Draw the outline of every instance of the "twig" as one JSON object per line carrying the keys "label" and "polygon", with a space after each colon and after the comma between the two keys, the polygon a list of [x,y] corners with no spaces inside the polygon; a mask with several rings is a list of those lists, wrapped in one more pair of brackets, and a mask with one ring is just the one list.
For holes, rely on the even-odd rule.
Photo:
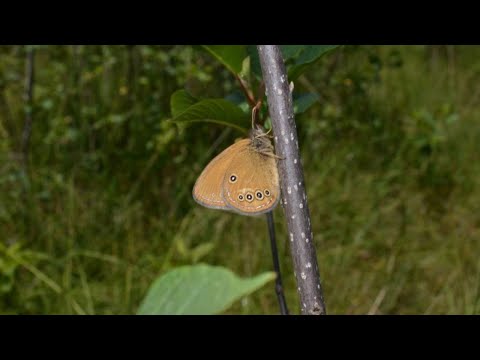
{"label": "twig", "polygon": [[245,84],[243,79],[241,79],[236,73],[235,76],[241,87],[251,108],[253,108],[256,104],[256,102],[252,94],[249,90]]}
{"label": "twig", "polygon": [[[265,86],[263,80],[261,80],[259,86],[257,90],[257,95],[256,93],[257,99],[257,104],[259,109],[260,109],[262,104],[263,104],[263,101],[265,93]],[[259,122],[260,120],[263,126],[264,124],[266,119],[263,119],[260,112],[259,110],[257,115]]]}
{"label": "twig", "polygon": [[301,163],[291,95],[285,67],[279,46],[273,45],[257,45],[258,49],[268,102],[269,112],[271,117],[275,143],[276,155],[283,159],[278,161],[279,172],[284,208],[290,240],[290,246],[301,306],[301,314],[308,314],[317,315],[326,313],[316,255],[311,228],[310,215],[306,197],[303,169]]}
{"label": "twig", "polygon": [[263,79],[261,82],[260,80],[259,86],[257,90],[257,97],[258,101],[263,101],[263,100],[265,93],[265,85]]}
{"label": "twig", "polygon": [[266,213],[268,225],[272,256],[273,260],[274,270],[276,274],[276,278],[275,289],[279,303],[280,309],[282,315],[287,315],[289,314],[283,290],[283,288],[278,254],[273,217],[273,213],[271,212]]}

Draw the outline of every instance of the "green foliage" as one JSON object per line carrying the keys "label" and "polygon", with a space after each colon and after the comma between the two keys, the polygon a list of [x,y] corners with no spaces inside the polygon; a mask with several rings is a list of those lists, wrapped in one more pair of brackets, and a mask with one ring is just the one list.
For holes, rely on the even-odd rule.
{"label": "green foliage", "polygon": [[191,106],[198,102],[198,99],[197,99],[184,90],[178,90],[172,94],[170,101],[170,106],[172,115],[174,118],[179,116],[187,110]]}
{"label": "green foliage", "polygon": [[294,97],[293,101],[294,109],[294,113],[296,114],[300,114],[305,112],[306,111],[317,102],[319,101],[319,97],[317,94],[313,93],[307,93]]}
{"label": "green foliage", "polygon": [[[226,126],[231,126],[241,131],[245,128],[246,114],[242,114],[238,109],[225,101],[209,99],[197,102],[195,98],[182,89],[171,95],[171,111],[175,122],[212,122]],[[250,45],[204,45],[202,46],[236,76],[250,78],[251,86],[255,85],[254,77],[261,78],[261,69],[256,46]],[[325,53],[337,47],[336,45],[283,45],[281,49],[289,71],[289,79],[294,80]],[[318,97],[315,93],[301,95],[294,107],[301,114],[312,106]],[[227,96],[241,109],[245,112],[249,109],[248,104],[244,97],[239,97],[237,92]],[[251,70],[253,77],[249,74]]]}
{"label": "green foliage", "polygon": [[[337,45],[282,45],[281,48],[283,57],[286,62],[289,80],[292,81],[298,78],[303,73],[313,64],[325,54],[339,46]],[[247,48],[247,52],[250,57],[252,71],[256,76],[261,77],[261,70],[260,63],[256,49],[256,46],[250,45]]]}
{"label": "green foliage", "polygon": [[247,53],[249,57],[250,63],[250,69],[252,73],[255,77],[260,78],[262,77],[261,66],[256,45],[247,45]]}
{"label": "green foliage", "polygon": [[[200,207],[190,198],[194,181],[208,162],[241,134],[225,126],[178,126],[168,120],[202,100],[223,99],[247,114],[245,99],[232,72],[209,53],[187,46],[42,46],[36,48],[32,136],[28,172],[22,167],[19,156],[25,111],[23,98],[25,47],[1,46],[0,54],[0,314],[133,314],[158,275],[200,262],[225,267],[242,278],[252,278],[271,269],[271,257],[264,218],[251,218]],[[480,186],[478,84],[480,73],[478,46],[341,46],[314,61],[295,82],[296,120],[314,236],[329,314],[480,314],[479,262]],[[278,314],[278,306],[272,282],[231,304],[224,314]],[[298,299],[281,206],[274,212],[287,300],[293,313],[298,313]],[[258,83],[252,56],[242,62],[242,76],[255,95]],[[195,99],[195,103],[183,95],[171,98],[181,88]],[[243,129],[251,126],[248,115],[240,122]],[[288,67],[302,55],[293,51]]]}
{"label": "green foliage", "polygon": [[224,65],[229,69],[232,73],[237,74],[241,73],[242,69],[243,62],[247,54],[245,46],[239,45],[203,45],[206,50],[207,50]]}
{"label": "green foliage", "polygon": [[290,59],[298,57],[298,54],[304,50],[305,46],[306,45],[281,45],[280,48],[282,52],[283,58],[287,63]]}
{"label": "green foliage", "polygon": [[239,107],[227,100],[221,99],[207,99],[198,101],[184,90],[179,90],[172,95],[171,102],[171,109],[173,117],[171,121],[179,123],[209,122],[232,127],[241,132],[246,133],[245,125],[249,122],[249,115],[240,109]]}
{"label": "green foliage", "polygon": [[19,264],[9,255],[13,252],[19,252],[19,244],[13,245],[7,248],[2,244],[0,242],[0,294],[3,294],[11,292],[13,288],[15,280],[15,274],[18,268]]}
{"label": "green foliage", "polygon": [[303,73],[315,62],[322,56],[328,52],[336,48],[339,45],[304,45],[300,50],[297,56],[293,57],[294,61],[292,65],[288,70],[288,76],[290,81],[294,80],[300,76]]}
{"label": "green foliage", "polygon": [[161,276],[153,283],[139,309],[137,313],[141,315],[179,315],[183,314],[198,315],[204,315],[221,313],[229,307],[232,303],[256,290],[275,278],[275,273],[270,272],[262,274],[252,278],[244,279],[238,277],[226,268],[202,265],[179,267]]}

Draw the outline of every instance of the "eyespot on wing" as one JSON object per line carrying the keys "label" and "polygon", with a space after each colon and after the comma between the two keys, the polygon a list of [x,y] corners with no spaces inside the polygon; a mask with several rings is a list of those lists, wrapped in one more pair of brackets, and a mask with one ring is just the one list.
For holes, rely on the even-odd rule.
{"label": "eyespot on wing", "polygon": [[[275,158],[255,151],[255,148],[251,147],[240,155],[235,156],[226,171],[223,186],[223,198],[229,209],[238,213],[245,215],[259,215],[273,210],[279,202],[280,194],[278,179],[278,175]],[[229,180],[233,173],[236,177],[234,184]],[[239,200],[240,195],[244,195],[244,201]],[[267,188],[267,193],[264,192]]]}

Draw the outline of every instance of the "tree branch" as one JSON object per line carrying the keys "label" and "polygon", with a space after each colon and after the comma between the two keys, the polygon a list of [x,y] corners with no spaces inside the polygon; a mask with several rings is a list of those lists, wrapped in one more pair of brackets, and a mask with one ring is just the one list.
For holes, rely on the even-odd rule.
{"label": "tree branch", "polygon": [[273,45],[257,45],[263,76],[265,83],[269,112],[271,117],[275,143],[276,155],[282,158],[278,162],[282,199],[290,240],[290,246],[301,305],[302,314],[320,315],[326,313],[315,249],[313,243],[313,234],[311,230],[310,214],[307,202],[303,170],[301,163],[291,95],[285,67],[279,46]]}

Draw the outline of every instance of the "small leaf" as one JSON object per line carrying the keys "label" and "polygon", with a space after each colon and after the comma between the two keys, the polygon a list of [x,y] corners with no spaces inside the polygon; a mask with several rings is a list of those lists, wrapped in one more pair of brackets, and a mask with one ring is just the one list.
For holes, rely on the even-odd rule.
{"label": "small leaf", "polygon": [[206,122],[210,122],[232,127],[243,133],[247,133],[247,129],[243,126],[249,123],[249,115],[243,111],[236,105],[224,99],[204,99],[206,100],[201,100],[185,109],[172,118],[171,121],[179,123]]}
{"label": "small leaf", "polygon": [[206,242],[208,243],[203,243],[197,246],[191,250],[191,258],[193,263],[196,263],[211,252],[215,247],[215,244],[212,242]]}
{"label": "small leaf", "polygon": [[304,112],[314,104],[319,101],[319,97],[317,94],[313,93],[306,93],[308,94],[303,94],[298,96],[294,98],[293,102],[294,108],[294,113],[296,114],[300,114]]}
{"label": "small leaf", "polygon": [[188,255],[188,249],[183,239],[184,238],[179,237],[175,239],[174,243],[176,247],[176,250],[178,253],[182,258],[186,258]]}
{"label": "small leaf", "polygon": [[175,117],[186,110],[189,107],[199,101],[191,95],[185,90],[182,89],[175,92],[171,95],[170,102],[172,116]]}
{"label": "small leaf", "polygon": [[296,59],[295,64],[298,65],[314,62],[324,54],[333,49],[339,46],[337,45],[308,45],[310,46],[306,46],[298,58]]}
{"label": "small leaf", "polygon": [[322,55],[335,48],[339,45],[307,45],[296,60],[294,65],[288,70],[288,77],[291,82],[296,79],[321,57]]}
{"label": "small leaf", "polygon": [[242,69],[243,61],[247,56],[245,45],[203,45],[204,48],[209,52],[231,71],[232,73],[237,74],[241,73]]}
{"label": "small leaf", "polygon": [[299,52],[300,52],[305,49],[305,45],[281,45],[280,47],[284,60],[285,61],[286,61],[297,56]]}
{"label": "small leaf", "polygon": [[275,278],[275,273],[267,272],[251,278],[240,278],[226,268],[201,264],[193,266],[183,266],[170,271],[155,280],[139,308],[137,312],[138,315],[197,314],[217,314],[224,311],[239,299],[253,292]]}
{"label": "small leaf", "polygon": [[257,47],[254,45],[247,45],[247,52],[250,58],[250,68],[252,72],[256,77],[260,79],[262,78],[262,74],[259,56],[258,54]]}
{"label": "small leaf", "polygon": [[[250,72],[250,57],[248,56],[246,57],[245,57],[242,63],[242,69],[239,75],[242,78],[246,78],[249,76]],[[246,48],[245,51],[246,53]]]}
{"label": "small leaf", "polygon": [[267,117],[263,126],[264,126],[267,131],[271,129],[272,129],[271,118],[269,117]]}
{"label": "small leaf", "polygon": [[[293,61],[293,64],[289,66],[288,73],[289,81],[292,81],[299,77],[305,70],[324,54],[340,45],[283,45],[280,46],[282,53],[285,62]],[[255,45],[247,45],[247,52],[250,57],[250,64],[253,75],[254,73],[258,78],[262,77],[260,62],[258,55],[257,49]]]}

